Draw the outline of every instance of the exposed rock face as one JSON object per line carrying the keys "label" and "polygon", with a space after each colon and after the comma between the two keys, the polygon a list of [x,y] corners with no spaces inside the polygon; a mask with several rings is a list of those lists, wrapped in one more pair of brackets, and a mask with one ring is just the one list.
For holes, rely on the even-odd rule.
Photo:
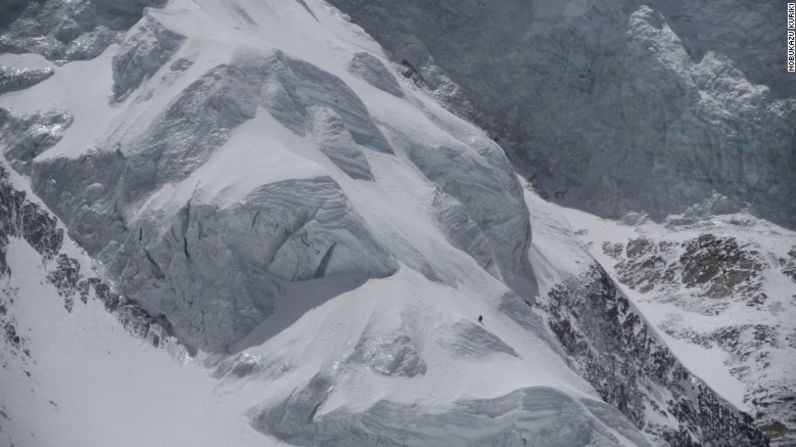
{"label": "exposed rock face", "polygon": [[711,368],[721,372],[722,376],[709,378],[708,383],[719,388],[729,383],[732,387],[720,391],[732,393],[734,402],[741,402],[749,408],[758,427],[774,446],[788,446],[794,443],[796,404],[792,398],[796,384],[792,371],[796,355],[794,315],[794,280],[789,274],[790,248],[796,236],[793,232],[744,214],[719,215],[695,213],[687,216],[673,216],[664,226],[650,223],[638,226],[633,237],[620,236],[623,232],[600,231],[600,235],[583,236],[607,257],[606,265],[618,281],[636,292],[636,302],[654,320],[658,330],[672,337],[688,349],[705,353],[706,359],[696,358],[687,366],[694,368],[703,365],[704,369],[694,373],[709,376]]}
{"label": "exposed rock face", "polygon": [[58,62],[90,59],[100,54],[111,44],[119,40],[124,32],[140,19],[145,7],[162,5],[166,2],[162,0],[136,0],[128,1],[106,0],[87,0],[67,1],[57,0],[35,1],[14,1],[3,3],[0,7],[0,52],[23,53],[31,52],[38,53],[51,60]]}
{"label": "exposed rock face", "polygon": [[[56,287],[67,311],[71,312],[74,305],[74,298],[78,297],[84,304],[90,299],[97,299],[104,303],[105,308],[116,316],[124,327],[132,334],[148,341],[156,347],[168,346],[172,349],[184,349],[174,338],[170,322],[162,315],[153,315],[142,309],[136,302],[116,293],[106,282],[96,276],[84,274],[78,261],[61,252],[64,235],[55,218],[38,205],[28,200],[25,193],[14,188],[4,168],[0,165],[0,280],[14,274],[6,264],[6,249],[10,238],[21,238],[40,255],[47,272],[47,280]],[[4,289],[0,296],[0,327],[5,329],[6,341],[23,350],[24,338],[16,334],[16,321],[4,312],[6,300],[25,299],[16,295],[15,291]],[[35,359],[35,354],[26,349],[25,356]]]}
{"label": "exposed rock face", "polygon": [[730,355],[726,363],[732,375],[749,384],[748,388],[744,396],[755,410],[754,415],[759,428],[767,438],[772,439],[772,445],[781,446],[791,445],[795,430],[796,401],[793,397],[793,380],[787,377],[788,371],[784,377],[777,374],[782,367],[776,363],[780,357],[778,353],[789,349],[781,344],[783,328],[778,325],[762,324],[741,324],[727,325],[706,333],[690,330],[677,320],[673,320],[661,327],[668,335],[708,348],[717,346]]}
{"label": "exposed rock face", "polygon": [[0,65],[0,94],[12,91],[25,89],[52,76],[54,70],[50,68],[32,68],[24,67],[22,68]]}
{"label": "exposed rock face", "polygon": [[783,257],[779,259],[780,264],[784,273],[796,281],[796,245],[789,250],[788,254],[788,258]]}
{"label": "exposed rock face", "polygon": [[[621,260],[615,267],[621,282],[642,292],[657,291],[668,296],[672,300],[682,301],[690,299],[681,295],[681,286],[685,287],[696,298],[713,298],[713,302],[702,302],[703,312],[719,313],[728,301],[743,300],[751,306],[765,302],[767,296],[761,290],[762,272],[766,263],[761,254],[752,246],[739,243],[734,237],[720,237],[706,233],[677,245],[669,241],[654,241],[645,238],[631,239],[624,250],[622,244],[604,246],[604,250],[610,251],[615,258]],[[696,311],[699,302],[695,300],[690,307]]]}
{"label": "exposed rock face", "polygon": [[403,2],[359,0],[331,0],[386,48],[395,61],[406,64],[410,76],[441,99],[446,97],[453,110],[469,116],[501,141],[519,172],[536,183],[549,197],[612,218],[633,210],[643,210],[658,219],[718,192],[733,200],[735,209],[747,202],[758,214],[792,225],[796,209],[790,197],[796,195],[796,158],[794,129],[796,125],[796,78],[785,76],[777,49],[781,34],[781,5],[770,3],[752,5],[742,1],[694,2],[659,0],[653,2],[592,0],[527,2],[518,0],[482,1]]}
{"label": "exposed rock face", "polygon": [[[2,211],[0,223],[0,243],[3,249],[7,246],[9,237],[19,237],[23,239],[46,259],[54,258],[61,246],[63,239],[63,230],[57,227],[55,219],[36,205],[28,201],[25,193],[14,189],[8,178],[8,174],[2,166],[0,166],[0,186]],[[5,258],[5,251],[3,251],[1,268],[4,272],[9,273]]]}
{"label": "exposed rock face", "polygon": [[686,446],[698,443],[705,445],[739,445],[764,446],[769,444],[751,425],[752,417],[735,409],[699,379],[691,375],[647,327],[647,323],[639,318],[627,299],[618,292],[610,277],[596,264],[589,271],[554,289],[538,304],[546,312],[548,323],[577,368],[607,402],[615,406],[640,428],[661,437],[674,446]]}
{"label": "exposed rock face", "polygon": [[[511,447],[523,447],[531,444],[542,447],[593,445],[612,445],[621,441],[604,426],[609,427],[640,446],[649,447],[653,445],[624,420],[617,410],[602,403],[588,400],[578,401],[557,390],[544,387],[524,388],[494,399],[461,400],[446,408],[422,408],[412,405],[381,401],[363,412],[355,413],[342,409],[319,415],[319,411],[331,390],[332,380],[319,374],[303,387],[295,390],[287,399],[275,406],[252,412],[252,425],[257,429],[297,445],[341,446],[362,445],[428,447],[449,444],[467,446],[497,445]],[[594,415],[606,425],[594,423]]]}
{"label": "exposed rock face", "polygon": [[759,258],[759,253],[755,250],[743,250],[734,238],[718,239],[710,234],[700,236],[696,241],[689,241],[686,245],[686,251],[680,257],[684,273],[682,280],[689,287],[694,287],[708,282],[712,282],[706,293],[707,297],[718,298],[730,294],[743,283],[752,283],[764,268]]}
{"label": "exposed rock face", "polygon": [[38,155],[58,142],[72,122],[72,118],[67,112],[55,110],[44,111],[21,117],[15,117],[7,110],[0,108],[0,142],[6,147],[4,154],[14,169],[27,174],[31,173],[33,159]]}

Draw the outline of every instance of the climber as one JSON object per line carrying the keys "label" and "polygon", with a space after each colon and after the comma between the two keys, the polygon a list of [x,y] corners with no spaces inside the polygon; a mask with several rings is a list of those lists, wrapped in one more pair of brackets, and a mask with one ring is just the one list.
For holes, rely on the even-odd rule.
{"label": "climber", "polygon": [[478,322],[482,324],[483,324],[483,317],[484,316],[480,315],[478,317]]}

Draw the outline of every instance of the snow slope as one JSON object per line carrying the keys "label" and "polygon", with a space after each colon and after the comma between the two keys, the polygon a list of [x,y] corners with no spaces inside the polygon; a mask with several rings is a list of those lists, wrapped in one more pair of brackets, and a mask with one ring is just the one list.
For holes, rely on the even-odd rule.
{"label": "snow slope", "polygon": [[250,428],[240,413],[244,410],[238,396],[226,394],[205,368],[188,358],[183,364],[165,350],[159,350],[127,332],[99,301],[94,299],[85,304],[78,302],[69,313],[55,286],[43,281],[46,271],[39,254],[23,241],[12,239],[6,253],[13,276],[4,280],[3,289],[14,288],[14,295],[2,297],[8,311],[17,320],[16,330],[24,339],[25,352],[2,349],[3,372],[0,376],[0,399],[3,403],[2,440],[3,445],[32,446],[73,446],[100,445],[138,446],[147,444],[217,446],[231,443],[235,445],[263,445],[262,436]]}
{"label": "snow slope", "polygon": [[[108,398],[142,416],[157,438],[195,436],[200,444],[267,442],[295,445],[546,445],[555,446],[764,444],[750,419],[683,367],[573,236],[556,212],[521,184],[501,148],[480,129],[453,114],[401,76],[375,41],[323,1],[173,1],[159,9],[148,9],[122,37],[93,48],[96,57],[50,66],[56,73],[29,88],[0,96],[0,145],[9,164],[20,173],[3,182],[4,253],[10,269],[2,278],[20,294],[7,306],[15,327],[31,326],[30,344],[44,355],[30,369],[32,381],[41,374],[41,392],[59,405],[89,407],[73,413],[47,409],[54,422],[33,433],[95,446],[125,431],[112,423],[123,413],[107,410]],[[27,421],[42,411],[42,402],[22,399],[24,378],[17,371],[2,376],[15,440],[25,436]],[[65,371],[76,379],[68,391],[52,371],[72,343],[87,346],[87,361],[76,361]],[[11,372],[28,364],[13,333],[4,347]],[[95,415],[110,425],[109,430],[72,430],[74,417]],[[109,398],[116,376],[138,383]],[[123,333],[122,328],[175,355],[183,364]],[[541,215],[546,234],[532,238],[531,217]],[[62,238],[47,208],[62,221],[69,237]],[[27,187],[43,204],[19,194]],[[50,7],[82,7],[50,0]],[[119,322],[99,312],[100,302]],[[94,370],[105,372],[95,386]],[[45,301],[24,300],[33,293]],[[43,330],[50,323],[62,333]]]}

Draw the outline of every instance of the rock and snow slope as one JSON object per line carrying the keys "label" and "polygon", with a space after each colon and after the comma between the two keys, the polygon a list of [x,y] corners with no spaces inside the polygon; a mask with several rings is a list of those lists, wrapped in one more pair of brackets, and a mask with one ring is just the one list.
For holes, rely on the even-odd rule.
{"label": "rock and snow slope", "polygon": [[658,219],[718,193],[727,196],[735,209],[748,205],[757,215],[790,225],[796,224],[796,133],[796,78],[785,73],[783,51],[785,4],[776,1],[590,0],[442,0],[438,1],[330,0],[382,44],[395,61],[404,61],[420,84],[499,138],[519,172],[556,201],[606,217],[618,217],[629,211],[644,211]]}
{"label": "rock and snow slope", "polygon": [[[82,57],[23,25],[37,14],[63,14],[65,22],[82,12],[110,13],[112,2],[49,2],[39,11],[25,9],[1,36],[14,41],[13,51],[42,53],[0,56],[3,65],[55,73],[30,87],[0,95],[0,143],[9,165],[27,179],[3,172],[2,229],[5,339],[1,383],[5,431],[18,446],[56,438],[75,445],[104,445],[109,437],[125,435],[120,412],[107,410],[109,398],[136,415],[151,405],[163,409],[146,415],[143,430],[161,445],[189,430],[198,445],[261,443],[334,446],[535,445],[563,446],[654,445],[764,445],[751,420],[681,365],[659,336],[576,239],[557,210],[522,186],[501,148],[481,130],[452,114],[401,76],[376,42],[323,1],[172,1],[160,9],[147,9],[124,35],[117,30],[102,41],[104,21],[81,21],[80,34],[97,45]],[[115,376],[136,381],[135,367],[150,368],[145,376],[161,380],[112,393]],[[86,362],[64,360],[72,344],[86,344]],[[132,2],[121,18],[137,17],[143,2]],[[47,207],[63,222],[69,236],[63,239]],[[124,334],[123,327],[156,345],[160,351]],[[97,414],[102,430],[80,426]],[[60,367],[76,380],[58,382]],[[27,186],[44,204],[19,192]],[[26,398],[27,390],[55,403]],[[531,215],[543,233],[532,236]],[[169,361],[162,347],[187,364]],[[81,274],[93,264],[99,276]],[[52,243],[41,246],[42,235],[52,235]],[[102,305],[121,322],[101,312]]]}
{"label": "rock and snow slope", "polygon": [[177,344],[160,322],[128,302],[119,302],[107,285],[90,273],[91,261],[68,239],[62,239],[63,231],[40,205],[27,199],[20,191],[12,192],[3,170],[1,241],[2,276],[0,288],[0,321],[3,339],[0,358],[0,446],[62,447],[115,445],[129,447],[144,445],[263,445],[263,439],[240,416],[240,405],[236,398],[226,394],[204,369],[192,363],[184,348]]}
{"label": "rock and snow slope", "polygon": [[670,346],[687,367],[704,379],[724,397],[753,414],[764,432],[780,445],[792,445],[796,431],[796,378],[793,373],[796,363],[796,237],[794,232],[745,214],[712,215],[697,207],[685,215],[671,216],[663,225],[647,221],[634,225],[603,220],[575,210],[566,210],[565,214],[593,255],[620,283],[621,287],[660,330]]}

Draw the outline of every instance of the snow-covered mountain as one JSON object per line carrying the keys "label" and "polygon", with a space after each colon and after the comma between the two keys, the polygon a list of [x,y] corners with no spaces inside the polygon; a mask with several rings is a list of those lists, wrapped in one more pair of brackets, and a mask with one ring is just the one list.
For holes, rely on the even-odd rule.
{"label": "snow-covered mountain", "polygon": [[[0,143],[5,159],[0,170],[0,319],[5,335],[0,354],[0,440],[15,446],[172,445],[473,446],[764,445],[773,431],[784,445],[793,438],[792,381],[786,372],[792,357],[793,302],[784,296],[793,267],[778,242],[794,240],[789,231],[759,220],[754,228],[767,228],[765,261],[733,254],[715,267],[777,272],[776,281],[753,274],[723,281],[692,266],[705,264],[701,226],[629,227],[547,202],[515,170],[498,141],[466,118],[490,126],[488,101],[514,101],[505,91],[489,99],[452,75],[454,67],[401,57],[397,49],[414,47],[378,31],[406,21],[387,4],[313,0],[46,1],[4,3],[0,8]],[[675,274],[656,276],[638,259],[653,252],[621,247],[636,231],[683,245],[660,255]],[[475,14],[474,5],[449,6],[414,4],[405,11],[437,18],[449,41],[459,39],[447,11]],[[486,34],[489,41],[556,34],[547,29],[518,29],[525,19],[506,3],[486,11],[502,11],[509,36]],[[732,353],[727,374],[705,369],[685,343],[719,347]],[[694,303],[674,302],[672,315],[708,308],[702,320],[660,316],[653,304],[672,295],[683,302],[696,287]],[[730,308],[753,302],[755,315],[734,311],[731,323],[716,324],[714,293]],[[776,332],[760,344],[735,344],[758,333],[754,320]],[[671,30],[662,25],[644,38],[669,46]],[[791,179],[761,177],[776,198]],[[584,3],[564,15],[572,18],[601,8]],[[630,16],[645,21],[656,13],[641,8]],[[721,353],[713,349],[710,364],[723,369]],[[772,365],[749,364],[765,351]],[[787,125],[786,115],[773,115],[774,126]],[[781,388],[767,396],[759,394],[772,383]],[[639,284],[661,280],[639,295]],[[788,168],[782,163],[759,167],[764,170]],[[758,303],[757,292],[777,295]],[[792,103],[771,99],[785,111]]]}

